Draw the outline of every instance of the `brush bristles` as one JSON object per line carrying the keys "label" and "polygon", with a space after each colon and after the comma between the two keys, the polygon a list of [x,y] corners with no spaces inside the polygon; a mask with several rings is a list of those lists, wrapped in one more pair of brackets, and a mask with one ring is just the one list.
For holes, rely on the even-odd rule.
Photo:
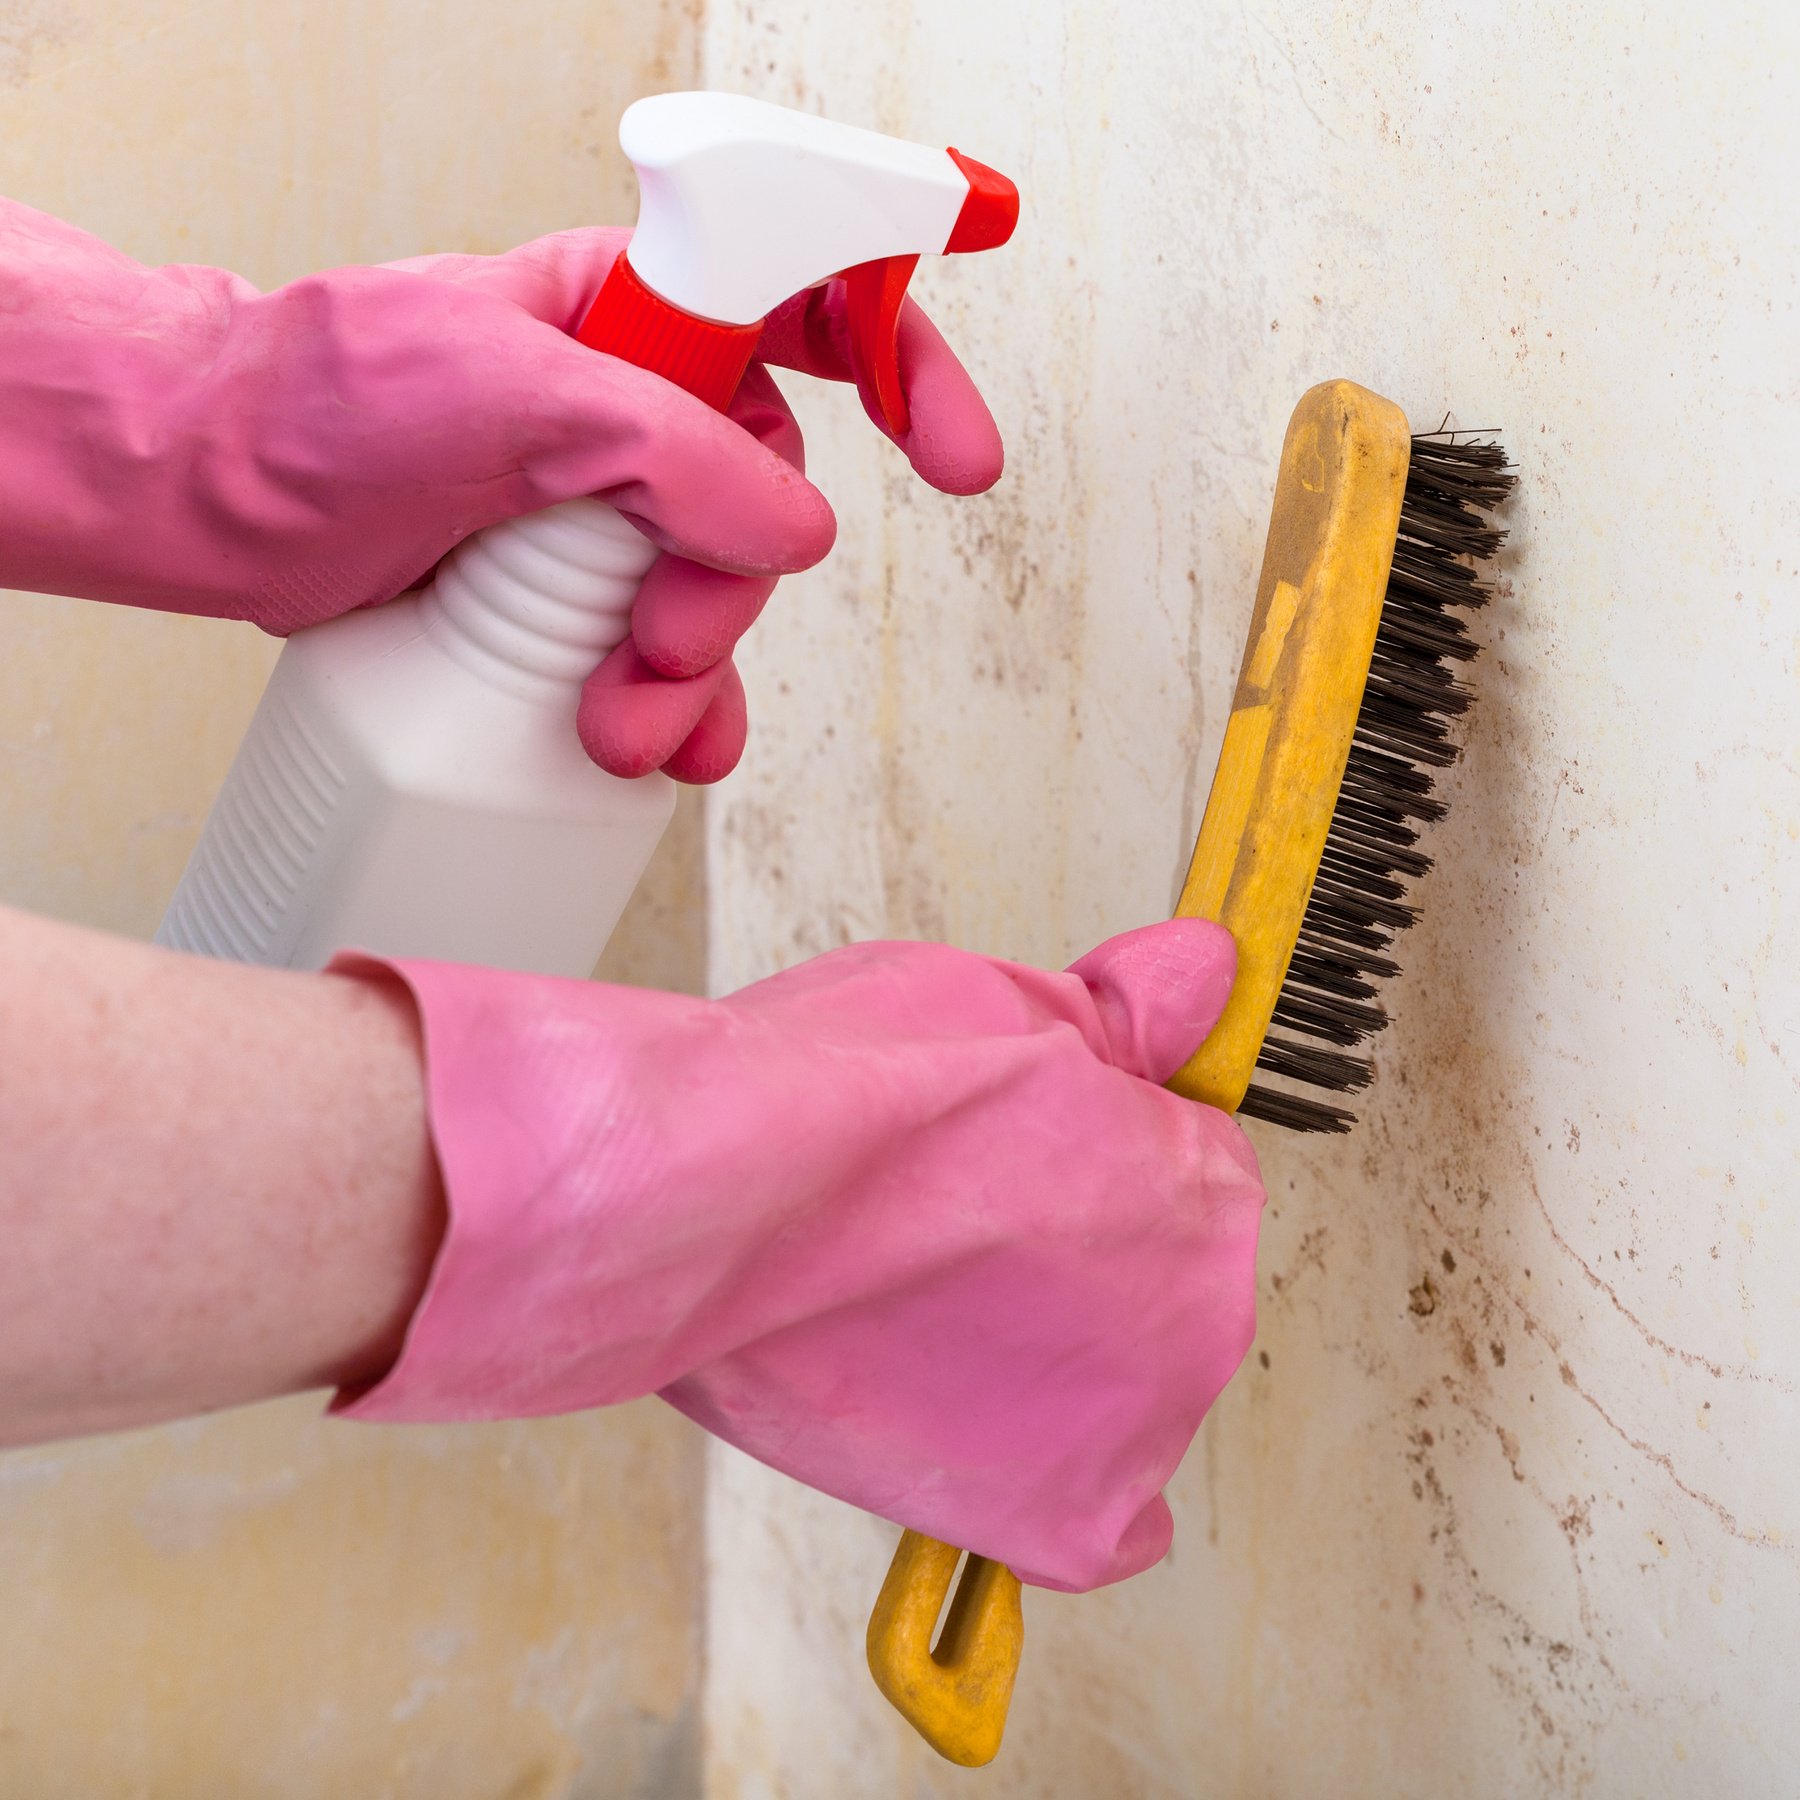
{"label": "brush bristles", "polygon": [[[1494,556],[1506,536],[1484,516],[1508,497],[1516,479],[1498,442],[1457,442],[1455,434],[1428,434],[1413,438],[1393,564],[1344,779],[1295,951],[1256,1065],[1261,1071],[1326,1093],[1351,1094],[1369,1085],[1373,1067],[1356,1049],[1388,1025],[1375,983],[1399,973],[1387,950],[1418,913],[1405,899],[1406,883],[1427,873],[1432,859],[1417,848],[1420,827],[1444,817],[1431,771],[1451,765],[1461,752],[1450,728],[1473,699],[1455,671],[1478,653],[1462,611],[1483,605],[1490,591],[1473,565]],[[1238,1112],[1298,1131],[1345,1132],[1355,1120],[1349,1108],[1285,1088],[1251,1085]]]}

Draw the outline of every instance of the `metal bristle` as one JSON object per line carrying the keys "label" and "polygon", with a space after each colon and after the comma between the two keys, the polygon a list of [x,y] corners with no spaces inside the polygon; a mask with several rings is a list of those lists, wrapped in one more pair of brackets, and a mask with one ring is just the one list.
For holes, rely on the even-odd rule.
{"label": "metal bristle", "polygon": [[[1461,611],[1484,605],[1490,592],[1475,565],[1495,555],[1507,535],[1484,516],[1509,496],[1517,478],[1499,442],[1459,441],[1457,433],[1432,433],[1413,437],[1393,564],[1345,776],[1296,948],[1256,1065],[1260,1071],[1323,1093],[1346,1095],[1364,1089],[1373,1075],[1367,1058],[1350,1053],[1388,1024],[1374,984],[1399,972],[1386,950],[1418,914],[1405,900],[1406,883],[1427,873],[1432,859],[1417,848],[1419,826],[1444,817],[1432,771],[1451,765],[1461,753],[1450,729],[1474,698],[1456,672],[1478,652]],[[1286,1088],[1252,1084],[1239,1106],[1239,1113],[1298,1131],[1346,1133],[1356,1117],[1347,1107]]]}

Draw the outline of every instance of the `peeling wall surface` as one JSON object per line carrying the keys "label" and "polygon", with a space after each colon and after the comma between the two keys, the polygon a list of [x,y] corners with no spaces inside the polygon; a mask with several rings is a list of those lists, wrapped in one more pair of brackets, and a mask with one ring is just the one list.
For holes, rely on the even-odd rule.
{"label": "peeling wall surface", "polygon": [[[0,1455],[0,1794],[25,1800],[202,1800],[241,1795],[369,1800],[621,1800],[697,1792],[701,1466],[698,1433],[656,1403],[579,1419],[463,1429],[374,1428],[321,1420],[318,1399],[305,1398],[179,1427]],[[641,90],[690,83],[696,32],[686,9],[614,0],[446,0],[0,1],[0,191],[68,218],[149,261],[216,261],[268,286],[318,267],[440,250],[494,251],[563,225],[630,220],[633,184],[615,146],[618,111]],[[144,937],[154,928],[253,706],[276,646],[250,628],[7,593],[0,606],[0,901]],[[607,957],[610,974],[692,989],[702,978],[698,813],[689,807]]]}
{"label": "peeling wall surface", "polygon": [[939,1765],[876,1698],[862,1667],[861,1633],[894,1533],[722,1453],[711,1469],[707,1772],[718,1800],[847,1796],[1792,1796],[1800,1737],[1791,1690],[1800,1649],[1800,1174],[1799,330],[1791,172],[1800,168],[1800,23],[1787,3],[1503,7],[926,0],[877,13],[738,0],[709,13],[708,79],[966,150],[1019,177],[1028,213],[1008,251],[922,270],[917,287],[992,393],[1012,457],[1003,488],[972,503],[925,494],[843,397],[803,397],[812,461],[845,524],[830,566],[784,587],[744,657],[754,726],[748,761],[709,810],[713,985],[726,989],[850,938],[923,935],[1054,965],[1167,909],[1192,839],[1236,670],[1285,416],[1308,384],[1346,374],[1400,400],[1417,426],[1501,426],[1523,476],[1498,598],[1480,624],[1479,702],[1359,1134],[1311,1144],[1252,1126],[1270,1190],[1256,1347],[1172,1486],[1176,1548],[1165,1566],[1100,1597],[1027,1596],[1027,1659],[1003,1757],[978,1778]]}

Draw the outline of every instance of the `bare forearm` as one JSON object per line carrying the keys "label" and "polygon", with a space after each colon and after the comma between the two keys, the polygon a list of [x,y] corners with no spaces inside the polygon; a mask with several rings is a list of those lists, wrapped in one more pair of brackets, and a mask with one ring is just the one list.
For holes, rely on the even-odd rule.
{"label": "bare forearm", "polygon": [[339,978],[251,969],[190,958],[0,909],[0,1443],[17,1443],[147,1422],[379,1374],[394,1355],[441,1236],[443,1201],[425,1120],[423,1074],[414,1013],[403,991]]}

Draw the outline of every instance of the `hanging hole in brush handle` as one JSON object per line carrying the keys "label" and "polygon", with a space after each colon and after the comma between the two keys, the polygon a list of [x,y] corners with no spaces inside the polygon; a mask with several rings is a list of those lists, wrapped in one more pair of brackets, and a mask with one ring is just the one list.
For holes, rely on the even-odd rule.
{"label": "hanging hole in brush handle", "polygon": [[937,1627],[962,1551],[909,1529],[902,1536],[870,1619],[866,1641],[870,1670],[880,1691],[938,1753],[961,1766],[978,1767],[991,1761],[1000,1748],[1023,1645],[1021,1583],[1005,1565],[970,1554],[940,1633]]}

